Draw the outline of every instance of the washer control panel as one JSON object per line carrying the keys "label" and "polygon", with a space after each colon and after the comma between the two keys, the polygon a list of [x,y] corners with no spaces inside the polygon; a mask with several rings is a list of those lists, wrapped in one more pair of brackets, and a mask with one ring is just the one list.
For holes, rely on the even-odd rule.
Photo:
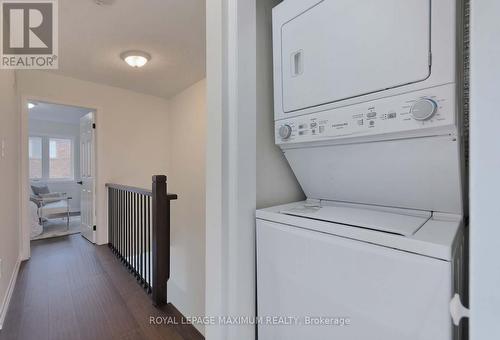
{"label": "washer control panel", "polygon": [[276,144],[300,143],[332,139],[344,138],[411,131],[434,127],[438,127],[456,124],[455,84],[443,86],[358,104],[281,120],[275,122],[275,128]]}

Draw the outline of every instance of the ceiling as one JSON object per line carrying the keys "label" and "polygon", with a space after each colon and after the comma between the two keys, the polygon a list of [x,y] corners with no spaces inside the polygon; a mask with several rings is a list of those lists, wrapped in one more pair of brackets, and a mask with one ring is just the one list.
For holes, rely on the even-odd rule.
{"label": "ceiling", "polygon": [[75,124],[79,126],[80,118],[93,110],[85,108],[78,107],[55,104],[48,103],[42,102],[36,102],[36,106],[30,109],[29,110],[29,117],[30,119],[69,124]]}
{"label": "ceiling", "polygon": [[[169,98],[205,77],[205,0],[103,0],[108,5],[97,5],[94,0],[59,0],[59,70],[51,71],[67,76],[123,88],[160,97]],[[128,50],[143,50],[153,57],[144,67],[137,69],[130,67],[120,58],[120,54]]]}

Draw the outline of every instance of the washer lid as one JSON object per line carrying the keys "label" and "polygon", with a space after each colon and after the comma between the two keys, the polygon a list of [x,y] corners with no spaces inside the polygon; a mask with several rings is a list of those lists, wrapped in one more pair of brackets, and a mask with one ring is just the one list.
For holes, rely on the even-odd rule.
{"label": "washer lid", "polygon": [[[425,218],[430,212],[424,211],[403,209],[387,207],[362,205],[339,202],[308,200],[257,210],[256,215],[257,220],[287,225],[291,228],[297,228],[315,231],[322,234],[346,238],[434,258],[449,261],[454,257],[458,243],[463,241],[462,216],[457,214],[433,213],[430,219],[412,235],[408,236],[361,227],[340,223],[335,223],[312,218],[309,216],[316,216],[317,207],[321,206],[329,212],[331,207],[340,208],[344,207],[356,210],[367,210],[371,212],[383,212],[393,215]],[[391,217],[387,217],[386,223],[394,223]],[[353,216],[349,214],[348,222],[354,222]],[[373,225],[379,225],[371,221],[367,221]],[[285,212],[296,214],[295,216]],[[386,228],[391,224],[385,224]]]}
{"label": "washer lid", "polygon": [[296,206],[289,209],[281,210],[280,213],[295,216],[308,218],[323,221],[342,224],[394,234],[405,236],[410,236],[415,234],[432,216],[430,212],[418,212],[418,215],[410,215],[384,211],[350,207],[338,206],[323,206],[312,204],[305,204],[307,205]]}

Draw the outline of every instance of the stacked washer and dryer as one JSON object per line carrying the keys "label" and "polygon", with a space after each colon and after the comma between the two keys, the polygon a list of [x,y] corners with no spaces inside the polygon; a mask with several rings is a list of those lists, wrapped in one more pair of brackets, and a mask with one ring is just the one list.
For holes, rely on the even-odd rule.
{"label": "stacked washer and dryer", "polygon": [[461,330],[453,324],[449,306],[454,294],[463,294],[464,284],[463,266],[464,246],[463,217],[464,186],[461,98],[459,31],[460,21],[460,0],[356,0],[286,0],[273,9],[274,86],[275,108],[275,142],[281,148],[307,197],[306,201],[283,205],[257,211],[257,299],[259,317],[293,317],[292,323],[259,323],[258,338],[262,340],[326,339],[443,340],[459,339]]}

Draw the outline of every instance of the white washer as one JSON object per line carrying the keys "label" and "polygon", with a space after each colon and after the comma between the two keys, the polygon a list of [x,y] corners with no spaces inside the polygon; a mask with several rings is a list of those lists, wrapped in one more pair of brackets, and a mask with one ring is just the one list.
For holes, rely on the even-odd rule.
{"label": "white washer", "polygon": [[[257,211],[257,240],[258,316],[263,318],[258,329],[259,339],[314,340],[335,339],[350,340],[371,339],[400,340],[459,339],[459,328],[453,326],[448,306],[453,295],[463,289],[461,278],[463,250],[462,222],[459,215],[443,214],[321,201],[309,201],[290,204]],[[283,319],[268,319],[272,317],[284,317],[290,323],[283,324]]]}

